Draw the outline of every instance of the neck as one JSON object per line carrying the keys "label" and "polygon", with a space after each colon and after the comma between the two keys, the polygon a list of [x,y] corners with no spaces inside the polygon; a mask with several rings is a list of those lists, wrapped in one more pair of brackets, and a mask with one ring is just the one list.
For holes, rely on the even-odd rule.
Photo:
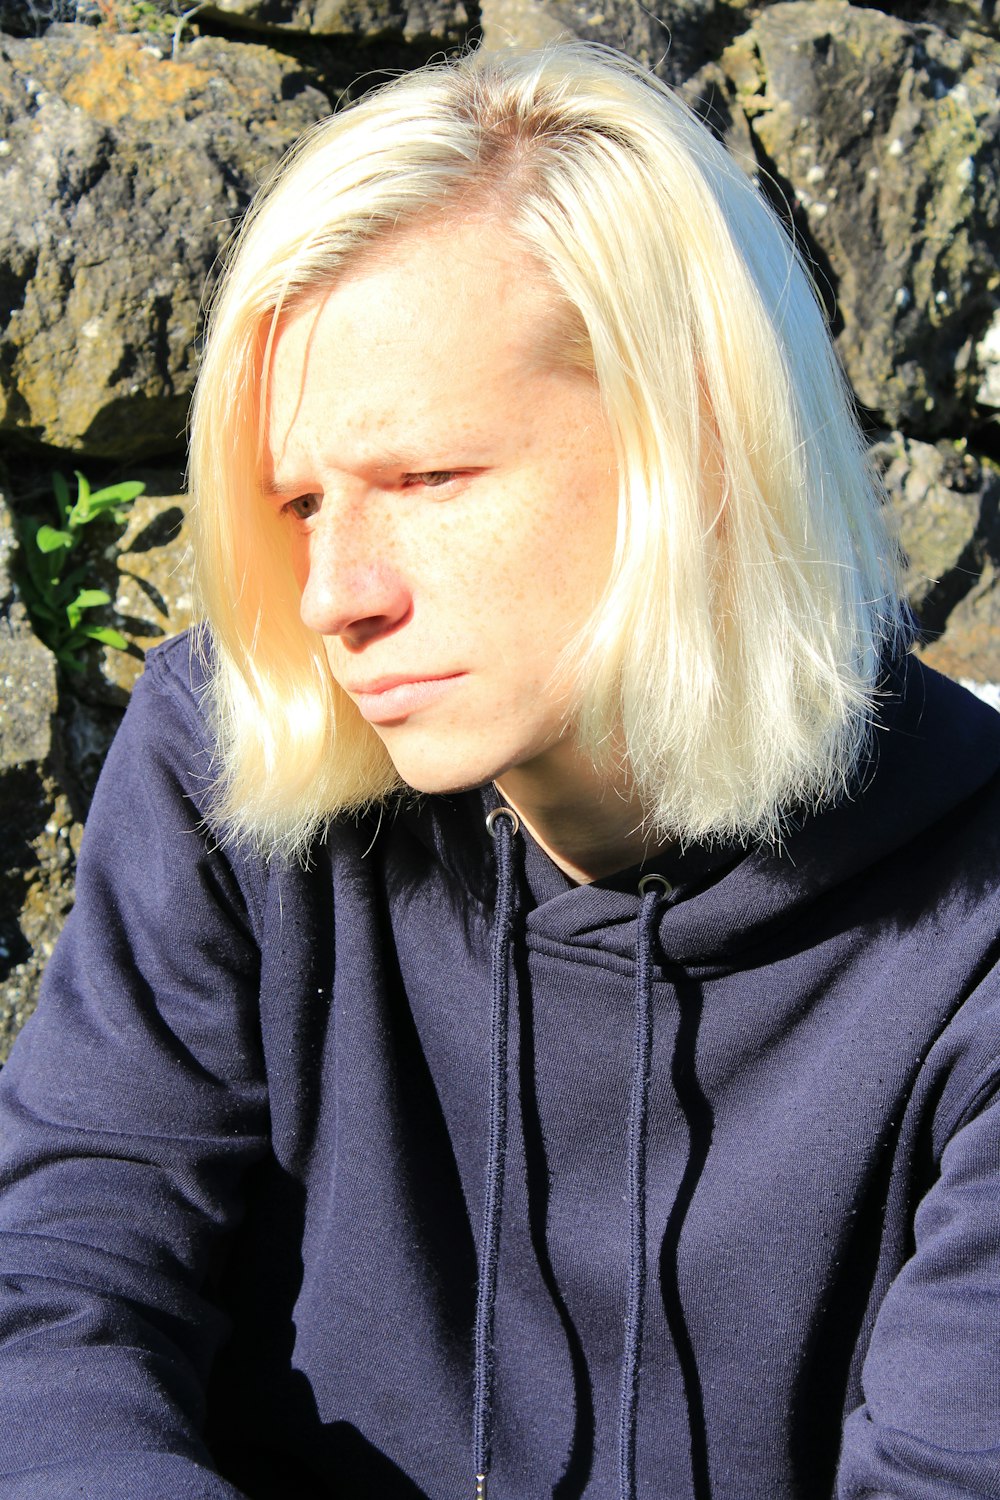
{"label": "neck", "polygon": [[542,849],[569,878],[582,885],[642,862],[660,847],[643,826],[643,812],[624,775],[618,778],[601,774],[589,763],[576,756],[572,767],[565,767],[557,780],[534,773],[530,765],[515,768],[496,782],[497,789]]}

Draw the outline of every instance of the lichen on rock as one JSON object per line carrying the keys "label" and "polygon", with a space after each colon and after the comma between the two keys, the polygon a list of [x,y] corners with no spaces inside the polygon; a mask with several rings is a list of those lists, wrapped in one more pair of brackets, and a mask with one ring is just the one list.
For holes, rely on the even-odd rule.
{"label": "lichen on rock", "polygon": [[816,267],[838,324],[838,348],[859,400],[888,425],[932,437],[980,419],[993,389],[982,366],[985,340],[1000,301],[1000,43],[966,32],[960,37],[836,0],[771,5],[725,53],[722,62],[752,129],[765,168],[776,185]]}
{"label": "lichen on rock", "polygon": [[58,689],[55,658],[34,635],[14,577],[18,545],[14,520],[4,498],[0,493],[0,787],[0,993],[0,1059],[31,1008],[41,971],[72,902],[74,861],[70,834],[53,844],[53,829],[74,826],[68,802],[59,785]]}
{"label": "lichen on rock", "polygon": [[900,541],[908,560],[906,590],[921,629],[920,655],[930,666],[970,682],[1000,685],[1000,592],[996,578],[1000,564],[1000,466],[970,452],[966,443],[942,440],[933,445],[907,438],[897,431],[875,445],[871,454],[882,475],[897,522]]}
{"label": "lichen on rock", "polygon": [[21,438],[105,457],[127,457],[175,450],[182,439],[192,385],[205,286],[254,187],[301,131],[329,110],[326,97],[306,82],[296,62],[266,48],[206,39],[188,45],[177,63],[161,56],[137,36],[66,26],[37,39],[0,40],[0,298],[0,428]]}
{"label": "lichen on rock", "polygon": [[315,36],[357,39],[363,38],[368,42],[391,38],[427,38],[446,46],[461,44],[467,34],[472,18],[463,0],[214,0],[200,13],[207,21],[223,21],[257,31],[300,33]]}

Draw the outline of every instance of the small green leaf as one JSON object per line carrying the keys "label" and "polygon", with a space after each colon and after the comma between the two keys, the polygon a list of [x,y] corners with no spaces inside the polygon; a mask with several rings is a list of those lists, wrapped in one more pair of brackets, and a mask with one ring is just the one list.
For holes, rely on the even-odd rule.
{"label": "small green leaf", "polygon": [[81,609],[86,609],[110,603],[112,597],[103,589],[87,589],[81,591],[74,602]]}
{"label": "small green leaf", "polygon": [[35,543],[39,551],[43,553],[51,553],[61,549],[72,549],[74,545],[74,539],[69,531],[59,530],[49,525],[45,524],[38,528],[35,538]]}
{"label": "small green leaf", "polygon": [[86,626],[82,628],[82,633],[88,638],[122,651],[128,651],[128,642],[118,631],[110,627]]}
{"label": "small green leaf", "polygon": [[110,603],[110,595],[103,590],[88,589],[80,591],[66,606],[66,615],[70,625],[74,630],[80,623],[82,614],[85,610]]}
{"label": "small green leaf", "polygon": [[68,516],[68,524],[75,528],[85,524],[92,518],[91,507],[91,491],[89,483],[84,475],[79,471],[74,471],[77,479],[77,499]]}
{"label": "small green leaf", "polygon": [[131,503],[145,490],[145,483],[141,481],[123,481],[94,492],[90,497],[91,505],[95,507],[107,508],[112,505],[123,505]]}
{"label": "small green leaf", "polygon": [[53,472],[52,477],[52,484],[61,519],[65,523],[70,507],[70,499],[68,485],[64,475],[60,472]]}
{"label": "small green leaf", "polygon": [[58,581],[50,588],[48,596],[50,602],[65,612],[66,608],[75,601],[80,591],[79,577],[75,577],[71,579]]}
{"label": "small green leaf", "polygon": [[111,596],[103,589],[86,587],[95,561],[77,551],[81,527],[102,516],[110,516],[119,524],[126,518],[127,508],[146,487],[141,481],[122,481],[93,492],[85,476],[76,470],[77,489],[75,502],[71,502],[69,485],[63,473],[52,473],[52,487],[62,526],[54,527],[33,516],[25,518],[21,526],[22,546],[19,571],[24,600],[38,634],[64,668],[75,673],[84,670],[85,652],[91,641],[125,651],[130,648],[127,639],[114,627],[82,624],[86,611],[111,604]]}

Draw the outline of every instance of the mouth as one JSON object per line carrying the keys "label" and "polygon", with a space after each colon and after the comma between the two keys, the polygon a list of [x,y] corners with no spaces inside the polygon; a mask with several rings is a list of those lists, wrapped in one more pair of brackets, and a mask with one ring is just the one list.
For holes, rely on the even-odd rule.
{"label": "mouth", "polygon": [[344,686],[364,719],[373,724],[386,724],[401,720],[417,710],[436,702],[447,694],[451,686],[467,674],[461,672],[428,677],[388,676],[355,686]]}

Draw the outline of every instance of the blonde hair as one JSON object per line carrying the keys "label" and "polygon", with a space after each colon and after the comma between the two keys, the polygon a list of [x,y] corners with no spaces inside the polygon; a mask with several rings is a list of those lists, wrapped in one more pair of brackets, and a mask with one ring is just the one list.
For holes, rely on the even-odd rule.
{"label": "blonde hair", "polygon": [[840,794],[866,744],[881,662],[906,636],[895,549],[815,292],[794,248],[755,186],[676,96],[629,61],[605,50],[572,43],[531,53],[468,57],[408,74],[313,128],[251,206],[215,302],[193,413],[192,472],[200,595],[211,633],[211,692],[220,752],[214,816],[224,833],[299,858],[329,818],[386,799],[402,786],[382,743],[330,676],[322,640],[300,622],[298,593],[274,511],[261,500],[261,373],[279,312],[330,286],[349,263],[404,227],[476,211],[494,214],[545,269],[572,309],[566,355],[594,372],[616,440],[621,486],[619,541],[612,574],[597,612],[574,647],[581,742],[598,764],[622,758],[655,831],[686,841],[779,837],[786,817]]}

